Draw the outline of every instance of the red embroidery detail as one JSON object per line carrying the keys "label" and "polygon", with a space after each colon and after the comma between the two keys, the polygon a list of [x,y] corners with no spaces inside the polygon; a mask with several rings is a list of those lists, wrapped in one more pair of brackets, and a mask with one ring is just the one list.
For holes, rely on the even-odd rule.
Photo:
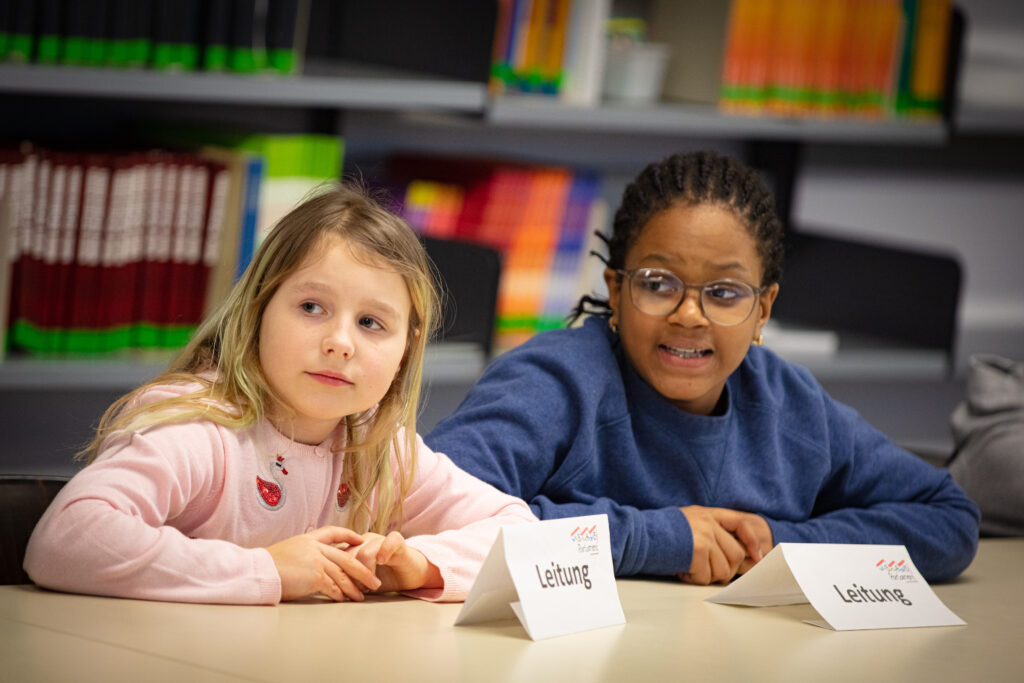
{"label": "red embroidery detail", "polygon": [[288,472],[286,469],[282,468],[282,474],[287,476]]}
{"label": "red embroidery detail", "polygon": [[262,498],[269,506],[274,507],[280,503],[282,496],[282,492],[280,486],[272,482],[263,479],[257,476],[257,484],[258,490]]}
{"label": "red embroidery detail", "polygon": [[284,457],[280,455],[279,454],[276,458],[278,462],[282,462],[284,461]]}
{"label": "red embroidery detail", "polygon": [[350,492],[347,483],[341,483],[341,484],[337,492],[337,499],[338,507],[342,508],[346,505],[348,501],[350,496]]}

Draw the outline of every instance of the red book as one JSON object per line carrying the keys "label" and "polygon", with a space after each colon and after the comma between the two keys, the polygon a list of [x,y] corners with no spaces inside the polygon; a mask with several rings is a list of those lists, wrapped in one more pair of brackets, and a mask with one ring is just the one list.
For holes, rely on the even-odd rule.
{"label": "red book", "polygon": [[102,264],[100,301],[101,305],[101,328],[105,331],[102,337],[110,350],[131,345],[131,331],[134,315],[134,282],[137,269],[131,258],[132,241],[133,197],[138,193],[136,168],[137,160],[133,153],[115,154],[110,160],[111,176],[101,260]]}
{"label": "red book", "polygon": [[23,203],[32,186],[27,170],[28,166],[29,151],[27,147],[0,147],[0,197],[5,205],[5,214],[2,218],[4,229],[0,236],[3,241],[0,257],[4,260],[0,265],[0,271],[3,277],[0,288],[0,356],[5,350],[7,345],[6,332],[12,328],[20,295],[21,256],[19,238],[19,232]]}
{"label": "red book", "polygon": [[84,173],[81,211],[74,277],[74,294],[71,301],[70,319],[73,336],[69,338],[70,351],[98,351],[101,325],[100,307],[103,236],[110,185],[110,171],[106,154],[89,153],[84,156]]}
{"label": "red book", "polygon": [[186,154],[175,155],[178,168],[178,190],[175,203],[164,317],[168,325],[165,345],[175,347],[184,343],[191,332],[189,328],[196,323],[194,312],[193,297],[201,266],[202,244],[207,186],[207,170],[204,162],[197,157]]}
{"label": "red book", "polygon": [[136,270],[134,315],[135,323],[134,345],[141,348],[160,346],[163,324],[163,298],[166,282],[166,262],[170,254],[170,241],[169,237],[173,208],[166,200],[173,193],[176,177],[168,154],[154,151],[146,153],[143,166],[143,205],[141,209],[141,256]]}
{"label": "red book", "polygon": [[65,185],[58,243],[57,247],[58,251],[55,281],[55,294],[52,300],[54,311],[54,324],[62,330],[59,350],[68,351],[69,339],[68,332],[71,326],[70,320],[81,212],[82,197],[84,186],[84,168],[82,156],[72,153],[65,153],[63,162],[68,171]]}
{"label": "red book", "polygon": [[37,281],[33,292],[38,298],[36,309],[32,315],[37,332],[35,348],[41,351],[58,351],[62,345],[62,312],[59,301],[62,294],[61,283],[60,250],[64,227],[64,217],[68,188],[69,176],[73,167],[73,158],[65,153],[54,151],[48,154],[49,180],[46,184],[45,214],[40,217],[42,225],[39,241]]}
{"label": "red book", "polygon": [[45,236],[50,198],[49,191],[53,165],[52,154],[49,150],[42,149],[34,151],[30,174],[30,193],[25,196],[19,221],[19,294],[12,333],[14,345],[32,351],[46,351],[41,331],[45,322],[45,316],[40,307],[47,306],[46,276],[44,258]]}

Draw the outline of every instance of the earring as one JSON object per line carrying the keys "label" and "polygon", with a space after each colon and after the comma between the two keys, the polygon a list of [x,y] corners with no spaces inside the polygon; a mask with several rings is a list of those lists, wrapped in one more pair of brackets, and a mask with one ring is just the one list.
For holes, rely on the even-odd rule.
{"label": "earring", "polygon": [[609,317],[608,322],[609,327],[613,333],[618,334],[618,326],[616,322],[615,322],[613,318]]}
{"label": "earring", "polygon": [[757,338],[756,338],[752,341],[753,345],[755,345],[759,346],[763,344],[763,335],[759,334]]}

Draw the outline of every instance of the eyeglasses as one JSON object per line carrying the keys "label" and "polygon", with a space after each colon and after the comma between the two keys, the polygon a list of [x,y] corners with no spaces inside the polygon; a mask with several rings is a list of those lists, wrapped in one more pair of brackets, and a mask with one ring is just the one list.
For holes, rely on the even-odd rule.
{"label": "eyeglasses", "polygon": [[671,271],[658,268],[642,268],[631,270],[616,270],[618,274],[627,278],[631,300],[634,306],[643,313],[653,316],[669,316],[684,302],[688,288],[698,289],[700,310],[705,318],[712,323],[721,326],[735,326],[745,321],[754,309],[758,295],[764,290],[739,280],[727,278],[696,285],[685,284]]}

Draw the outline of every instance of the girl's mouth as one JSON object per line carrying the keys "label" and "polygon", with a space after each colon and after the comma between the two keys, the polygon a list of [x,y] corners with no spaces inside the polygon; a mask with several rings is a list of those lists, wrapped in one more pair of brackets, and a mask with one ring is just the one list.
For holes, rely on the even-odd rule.
{"label": "girl's mouth", "polygon": [[678,358],[688,359],[701,358],[712,353],[711,349],[681,348],[662,345],[659,347]]}

